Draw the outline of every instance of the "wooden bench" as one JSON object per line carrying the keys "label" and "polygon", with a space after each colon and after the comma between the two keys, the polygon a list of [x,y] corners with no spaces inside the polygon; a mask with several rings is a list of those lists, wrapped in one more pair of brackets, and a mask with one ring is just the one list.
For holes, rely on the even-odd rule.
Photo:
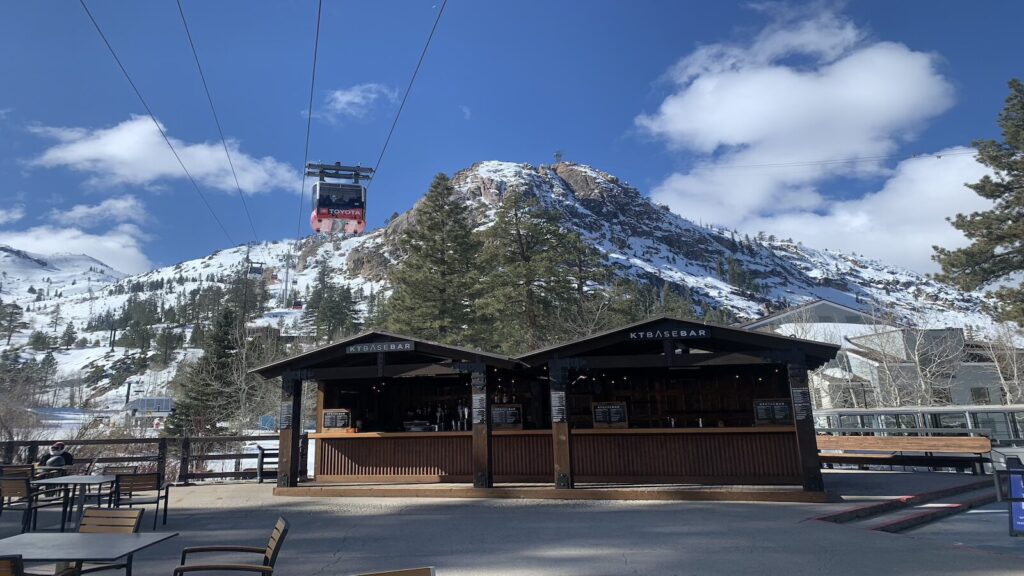
{"label": "wooden bench", "polygon": [[[820,461],[824,464],[843,464],[928,467],[937,468],[972,469],[976,475],[989,460],[988,455],[991,451],[991,439],[983,437],[946,436],[837,436],[821,435],[816,437]],[[843,453],[820,452],[837,450]]]}

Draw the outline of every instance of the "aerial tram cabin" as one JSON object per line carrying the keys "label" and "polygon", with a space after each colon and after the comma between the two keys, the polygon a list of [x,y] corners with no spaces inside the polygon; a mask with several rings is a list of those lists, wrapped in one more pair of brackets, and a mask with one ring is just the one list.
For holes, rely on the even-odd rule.
{"label": "aerial tram cabin", "polygon": [[[310,217],[311,228],[316,232],[324,234],[340,234],[346,236],[360,235],[366,228],[366,187],[362,182],[371,178],[373,170],[369,168],[343,166],[337,163],[333,165],[319,164],[307,164],[307,176],[316,176],[320,179],[312,186],[312,202],[313,210]],[[344,180],[343,182],[332,182],[327,179]]]}

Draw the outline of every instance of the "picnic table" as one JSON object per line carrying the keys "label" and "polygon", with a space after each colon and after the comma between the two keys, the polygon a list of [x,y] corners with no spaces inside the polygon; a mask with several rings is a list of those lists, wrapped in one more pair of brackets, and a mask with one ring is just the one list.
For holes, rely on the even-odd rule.
{"label": "picnic table", "polygon": [[[117,480],[116,476],[110,475],[70,475],[41,479],[32,481],[33,485],[44,486],[58,486],[71,487],[75,494],[77,513],[75,523],[77,525],[81,518],[84,510],[85,498],[88,486],[94,486],[101,487],[105,484],[112,484]],[[64,523],[63,518],[62,521],[62,530]]]}

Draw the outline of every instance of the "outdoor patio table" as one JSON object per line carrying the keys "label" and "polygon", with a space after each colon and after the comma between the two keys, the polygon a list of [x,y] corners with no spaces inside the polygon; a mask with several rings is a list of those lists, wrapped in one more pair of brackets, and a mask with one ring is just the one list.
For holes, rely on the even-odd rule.
{"label": "outdoor patio table", "polygon": [[61,564],[66,564],[78,561],[89,562],[114,562],[126,556],[179,535],[174,532],[130,533],[119,534],[97,533],[44,533],[36,532],[22,534],[0,540],[0,556],[9,555],[21,555],[25,562],[55,562]]}
{"label": "outdoor patio table", "polygon": [[[103,484],[114,483],[116,480],[116,476],[110,475],[69,475],[38,480],[34,480],[32,483],[39,486],[63,486],[70,487],[76,491],[77,511],[75,523],[79,522],[84,510],[85,497],[88,486],[95,486],[102,487]],[[62,518],[62,532],[63,530],[64,522]]]}

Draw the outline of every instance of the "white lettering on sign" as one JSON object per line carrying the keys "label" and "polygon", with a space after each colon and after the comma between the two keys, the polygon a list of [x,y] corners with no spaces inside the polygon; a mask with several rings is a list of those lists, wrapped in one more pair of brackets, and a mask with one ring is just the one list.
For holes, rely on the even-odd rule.
{"label": "white lettering on sign", "polygon": [[386,342],[358,344],[350,345],[346,347],[346,353],[368,353],[385,352],[408,351],[414,350],[414,342],[408,341],[403,341],[399,342]]}
{"label": "white lettering on sign", "polygon": [[684,338],[702,338],[709,337],[709,330],[705,329],[678,329],[674,330],[666,330],[640,331],[630,332],[630,340],[655,339]]}

